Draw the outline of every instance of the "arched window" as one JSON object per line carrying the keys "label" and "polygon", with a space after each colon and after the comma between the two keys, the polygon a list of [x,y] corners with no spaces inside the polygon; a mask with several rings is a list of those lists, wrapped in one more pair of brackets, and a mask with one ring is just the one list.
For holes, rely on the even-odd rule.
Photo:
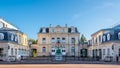
{"label": "arched window", "polygon": [[46,52],[46,47],[43,47],[42,50],[42,52]]}
{"label": "arched window", "polygon": [[4,34],[2,33],[0,33],[0,40],[3,40],[4,38]]}
{"label": "arched window", "polygon": [[109,42],[110,38],[110,34],[107,34],[107,39]]}
{"label": "arched window", "polygon": [[118,34],[118,38],[120,41],[120,31]]}

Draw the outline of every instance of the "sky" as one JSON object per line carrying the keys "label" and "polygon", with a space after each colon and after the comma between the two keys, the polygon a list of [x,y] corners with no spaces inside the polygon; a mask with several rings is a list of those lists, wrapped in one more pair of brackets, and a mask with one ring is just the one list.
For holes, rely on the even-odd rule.
{"label": "sky", "polygon": [[0,18],[3,18],[4,20],[13,24],[17,27],[23,32],[28,35],[28,39],[29,38],[37,39],[37,34],[39,31],[41,27],[49,27],[50,24],[52,24],[52,26],[60,25],[61,26],[65,26],[66,23],[70,28],[70,26],[74,26],[77,27],[80,34],[84,34],[85,36],[88,40],[91,38],[91,34],[92,34],[101,29],[105,28],[109,28],[114,26],[115,25],[120,24],[120,0],[0,0]]}

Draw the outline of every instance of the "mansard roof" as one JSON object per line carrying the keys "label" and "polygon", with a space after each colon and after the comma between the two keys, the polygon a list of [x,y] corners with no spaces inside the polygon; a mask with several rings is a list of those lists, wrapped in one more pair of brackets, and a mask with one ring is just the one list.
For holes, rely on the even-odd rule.
{"label": "mansard roof", "polygon": [[[42,31],[43,29],[46,29],[46,33],[49,33],[49,29],[50,27],[42,27],[42,28],[41,27],[38,33],[42,33]],[[71,33],[72,28],[71,27],[67,27],[68,30],[68,33]],[[77,27],[74,27],[75,28],[75,31],[76,33],[79,33],[79,31],[78,30]],[[62,28],[60,25],[57,25],[56,27],[53,27],[53,28]],[[63,27],[64,28],[64,27]]]}
{"label": "mansard roof", "polygon": [[118,30],[120,30],[120,24],[118,25],[117,25],[111,28],[102,29],[96,32],[91,35],[92,36],[96,34],[101,31],[105,31],[110,30],[108,31],[115,30],[113,31]]}
{"label": "mansard roof", "polygon": [[16,31],[22,33],[24,33],[20,31],[15,29],[9,28],[0,28],[0,31]]}

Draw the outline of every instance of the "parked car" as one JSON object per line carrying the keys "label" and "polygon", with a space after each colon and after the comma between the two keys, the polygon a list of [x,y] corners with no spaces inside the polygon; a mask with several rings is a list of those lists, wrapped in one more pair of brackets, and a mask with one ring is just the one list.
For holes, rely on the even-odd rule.
{"label": "parked car", "polygon": [[9,56],[8,59],[8,61],[12,62],[16,61],[16,57],[14,56]]}
{"label": "parked car", "polygon": [[113,61],[113,57],[111,56],[106,56],[104,60],[105,62],[109,62]]}

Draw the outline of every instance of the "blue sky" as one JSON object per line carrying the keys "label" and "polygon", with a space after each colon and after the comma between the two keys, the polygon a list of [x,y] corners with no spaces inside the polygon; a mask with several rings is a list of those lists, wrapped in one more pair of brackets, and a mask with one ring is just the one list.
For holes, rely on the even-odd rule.
{"label": "blue sky", "polygon": [[41,26],[42,27],[49,27],[49,24],[53,24],[51,25],[54,26],[58,25],[65,26],[65,24],[68,24],[68,26],[76,26],[81,34],[83,34],[88,38],[86,39],[90,39],[91,34],[103,28],[106,28],[111,27],[116,24],[119,24],[120,22],[120,0],[0,0],[0,17],[13,24],[18,27],[19,27],[19,29],[28,35],[28,38],[32,38],[37,39],[37,34]]}

